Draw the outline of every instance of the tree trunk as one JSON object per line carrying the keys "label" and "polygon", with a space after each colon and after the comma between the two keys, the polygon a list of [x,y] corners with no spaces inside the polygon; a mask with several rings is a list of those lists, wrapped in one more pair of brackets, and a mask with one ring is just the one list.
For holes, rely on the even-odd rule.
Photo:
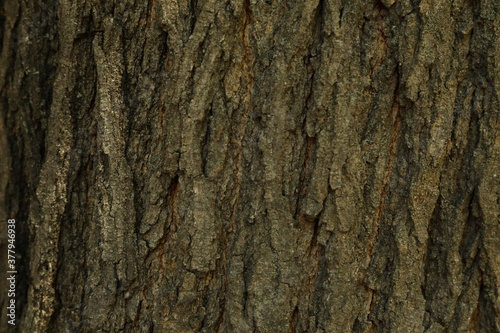
{"label": "tree trunk", "polygon": [[372,1],[308,0],[146,0],[138,1],[2,0],[0,75],[0,200],[2,277],[7,270],[7,219],[16,219],[16,326],[7,325],[7,280],[2,278],[1,331],[24,332],[272,332],[500,332],[500,2],[495,0],[376,0]]}

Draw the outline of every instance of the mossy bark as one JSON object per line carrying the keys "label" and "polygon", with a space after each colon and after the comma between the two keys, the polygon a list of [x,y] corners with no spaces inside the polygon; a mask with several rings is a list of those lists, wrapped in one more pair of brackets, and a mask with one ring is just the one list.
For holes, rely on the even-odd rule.
{"label": "mossy bark", "polygon": [[[4,227],[8,218],[16,218],[19,269],[16,332],[499,332],[500,316],[500,1],[385,0],[381,1],[299,0],[146,0],[138,1],[2,0],[1,4],[0,107],[0,219]],[[6,331],[6,298],[2,297],[0,314]],[[7,242],[1,238],[2,256]]]}

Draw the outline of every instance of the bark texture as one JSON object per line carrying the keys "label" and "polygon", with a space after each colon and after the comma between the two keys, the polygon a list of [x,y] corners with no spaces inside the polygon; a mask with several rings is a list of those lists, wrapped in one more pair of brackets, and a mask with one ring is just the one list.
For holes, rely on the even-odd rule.
{"label": "bark texture", "polygon": [[[500,332],[500,2],[495,0],[137,0],[1,0],[0,69],[0,219],[4,227],[8,218],[16,218],[19,271],[17,332],[271,332]],[[6,329],[5,281],[2,277],[1,319]]]}

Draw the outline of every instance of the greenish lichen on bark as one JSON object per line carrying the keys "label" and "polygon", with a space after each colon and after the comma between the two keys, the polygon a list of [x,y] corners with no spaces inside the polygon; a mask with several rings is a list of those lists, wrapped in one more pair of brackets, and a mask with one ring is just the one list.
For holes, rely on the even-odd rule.
{"label": "greenish lichen on bark", "polygon": [[[467,1],[402,0],[398,1],[283,0],[105,1],[6,0],[1,2],[0,107],[0,220],[16,217],[21,243],[18,326],[9,330],[23,332],[500,332],[500,104],[500,4],[495,0]],[[0,315],[7,317],[2,297]]]}

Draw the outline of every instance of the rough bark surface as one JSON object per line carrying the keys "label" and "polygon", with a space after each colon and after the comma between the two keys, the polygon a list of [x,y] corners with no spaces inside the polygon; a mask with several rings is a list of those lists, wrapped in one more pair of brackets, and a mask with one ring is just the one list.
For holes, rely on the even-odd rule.
{"label": "rough bark surface", "polygon": [[[2,0],[0,18],[0,170],[0,216],[3,236],[8,217],[18,220],[19,267],[17,332],[271,332],[500,332],[500,2],[495,0],[275,0],[141,0]],[[1,330],[6,329],[5,281],[2,277]],[[5,270],[5,241],[2,237],[2,275]]]}

